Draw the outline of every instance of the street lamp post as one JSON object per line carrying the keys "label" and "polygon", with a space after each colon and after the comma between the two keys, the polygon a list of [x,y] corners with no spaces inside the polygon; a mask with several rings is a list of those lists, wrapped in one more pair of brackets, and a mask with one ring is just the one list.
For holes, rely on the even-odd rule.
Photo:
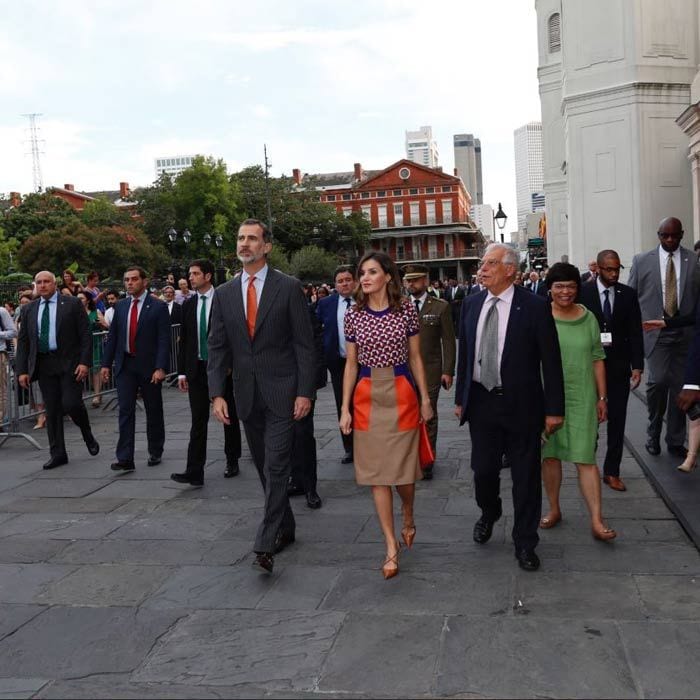
{"label": "street lamp post", "polygon": [[218,286],[222,284],[226,281],[226,272],[223,263],[222,251],[223,243],[223,238],[221,234],[217,234],[215,238],[215,244],[218,250],[219,258],[219,265],[216,271],[217,285]]}
{"label": "street lamp post", "polygon": [[173,274],[176,284],[179,277],[180,268],[175,259],[174,249],[178,234],[176,230],[172,227],[168,230],[167,235],[170,243],[171,263],[169,269]]}
{"label": "street lamp post", "polygon": [[497,211],[493,218],[496,225],[500,233],[500,241],[503,245],[504,241],[504,230],[506,223],[508,217],[503,210],[500,202],[499,202]]}

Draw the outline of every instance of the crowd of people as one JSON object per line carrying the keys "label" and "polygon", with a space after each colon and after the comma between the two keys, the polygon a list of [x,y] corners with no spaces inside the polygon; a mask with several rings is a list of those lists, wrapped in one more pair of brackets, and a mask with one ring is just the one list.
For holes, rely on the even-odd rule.
{"label": "crowd of people", "polygon": [[[428,267],[413,263],[400,269],[385,252],[371,250],[354,266],[337,267],[332,285],[306,286],[266,264],[273,242],[265,223],[252,218],[241,223],[236,240],[242,272],[215,289],[213,264],[204,258],[190,262],[187,280],[170,279],[157,294],[150,289],[147,271],[135,265],[124,271],[125,296],[99,289],[99,275],[90,273],[84,286],[67,270],[59,280],[50,272],[40,271],[14,311],[0,310],[0,360],[5,363],[8,343],[15,342],[17,381],[44,405],[50,452],[45,470],[67,464],[62,417],[69,414],[93,456],[99,452],[81,396],[82,381],[92,373],[97,407],[102,384],[114,377],[119,409],[119,436],[111,469],[122,474],[135,471],[136,400],[140,395],[145,405],[148,467],[161,463],[165,442],[162,385],[171,363],[171,326],[179,325],[176,359],[178,388],[187,394],[192,416],[185,470],[170,474],[175,483],[203,487],[210,411],[223,426],[227,479],[240,473],[241,421],[264,494],[264,513],[254,541],[254,568],[272,573],[275,556],[296,539],[296,524],[289,498],[304,494],[308,508],[320,508],[313,419],[317,393],[330,375],[343,448],[341,463],[354,465],[356,483],[370,487],[386,546],[381,571],[386,580],[398,575],[401,546],[411,548],[419,537],[414,511],[417,480],[431,480],[439,466],[437,404],[440,391],[454,389],[455,416],[469,425],[475,498],[481,513],[473,528],[473,541],[486,545],[501,514],[500,471],[509,467],[513,484],[513,542],[516,561],[526,572],[539,569],[538,530],[556,527],[563,519],[560,498],[563,463],[574,463],[594,538],[608,543],[618,535],[603,519],[601,476],[596,457],[600,423],[608,423],[602,482],[614,491],[627,490],[620,474],[628,397],[647,369],[648,453],[660,455],[663,418],[667,415],[666,447],[684,474],[694,470],[700,442],[700,327],[696,320],[700,275],[697,254],[680,246],[684,231],[679,220],[668,217],[658,227],[659,246],[634,258],[627,285],[620,283],[621,259],[615,250],[601,250],[584,275],[568,262],[555,263],[545,273],[521,271],[517,252],[503,244],[488,245],[473,281],[431,281]],[[393,489],[400,499],[402,519],[397,538],[393,507]],[[686,450],[686,411],[692,417]],[[543,485],[549,509],[542,515]],[[104,331],[106,342],[93,340]]]}

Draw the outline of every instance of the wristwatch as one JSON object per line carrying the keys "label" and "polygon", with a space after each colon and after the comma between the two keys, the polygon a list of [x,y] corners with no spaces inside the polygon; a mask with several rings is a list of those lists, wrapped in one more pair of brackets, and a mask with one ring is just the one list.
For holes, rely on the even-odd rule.
{"label": "wristwatch", "polygon": [[609,399],[605,396],[600,396],[599,398],[598,396],[598,401],[603,401],[607,402],[608,400]]}

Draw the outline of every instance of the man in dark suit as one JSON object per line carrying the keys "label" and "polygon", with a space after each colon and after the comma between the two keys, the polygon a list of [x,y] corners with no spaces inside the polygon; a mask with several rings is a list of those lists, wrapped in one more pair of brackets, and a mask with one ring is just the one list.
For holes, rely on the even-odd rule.
{"label": "man in dark suit", "polygon": [[99,451],[99,445],[92,434],[88,415],[82,399],[83,380],[87,377],[92,358],[92,338],[89,332],[86,314],[81,302],[75,297],[58,294],[54,274],[44,270],[35,276],[35,291],[40,297],[23,307],[17,344],[16,369],[20,386],[29,390],[30,383],[37,379],[44,398],[46,413],[46,424],[51,457],[42,467],[48,470],[68,463],[64,437],[64,415],[68,414],[80,430],[90,454],[95,456]]}
{"label": "man in dark suit", "polygon": [[[209,260],[201,259],[190,262],[188,278],[191,288],[197,293],[185,301],[182,306],[174,304],[182,313],[177,359],[178,373],[178,384],[181,391],[188,393],[192,418],[185,473],[171,473],[171,479],[179,483],[202,486],[204,481],[204,468],[206,460],[208,428],[210,405],[207,371],[208,363],[208,340],[212,304],[216,292],[213,286],[214,266]],[[224,449],[227,462],[224,475],[227,479],[240,473],[238,461],[241,455],[241,433],[233,399],[230,375],[227,380],[225,396],[228,404],[230,423],[224,426]]]}
{"label": "man in dark suit", "polygon": [[476,295],[482,292],[485,288],[483,284],[482,285],[482,280],[481,269],[478,269],[476,276],[476,282],[472,285],[468,296]]}
{"label": "man in dark suit", "polygon": [[[450,306],[446,301],[430,297],[427,292],[428,276],[428,266],[411,264],[403,267],[405,285],[409,292],[419,317],[420,327],[420,351],[424,366],[428,391],[433,409],[433,417],[426,425],[434,453],[437,454],[436,445],[438,430],[437,403],[441,386],[448,390],[452,387],[455,365],[456,341]],[[433,464],[423,468],[423,479],[433,479]]]}
{"label": "man in dark suit", "polygon": [[471,290],[463,285],[459,285],[457,279],[451,278],[448,283],[445,289],[444,299],[449,303],[454,332],[457,334],[462,303]]}
{"label": "man in dark suit", "polygon": [[462,313],[455,403],[460,425],[469,420],[476,501],[483,514],[474,527],[474,540],[481,545],[490,539],[494,524],[502,515],[499,474],[504,453],[510,466],[513,484],[514,524],[512,532],[518,565],[526,571],[535,571],[540,564],[535,548],[539,540],[537,531],[541,513],[541,433],[551,434],[563,425],[565,404],[562,366],[557,332],[550,307],[544,299],[513,284],[518,263],[518,253],[503,244],[490,244],[484,254],[480,271],[486,291],[466,299]]}
{"label": "man in dark suit", "polygon": [[646,449],[653,456],[660,454],[660,437],[665,413],[666,415],[666,443],[669,454],[684,459],[687,453],[684,445],[686,436],[686,418],[675,402],[682,387],[687,353],[691,338],[697,300],[700,289],[700,270],[695,253],[680,245],[684,234],[682,223],[676,218],[670,217],[661,221],[657,234],[660,242],[658,247],[634,257],[628,283],[637,293],[642,314],[644,333],[644,348],[648,369],[647,392],[648,423]]}
{"label": "man in dark suit", "polygon": [[532,293],[537,294],[544,297],[548,297],[548,292],[546,283],[540,279],[539,273],[532,271],[529,277],[530,280],[528,288]]}
{"label": "man in dark suit", "polygon": [[[330,374],[338,416],[340,418],[342,399],[343,378],[346,361],[345,340],[343,324],[344,315],[348,308],[355,304],[353,294],[357,285],[354,269],[346,264],[336,268],[334,275],[335,288],[338,293],[319,300],[317,307],[317,315],[323,329],[323,347],[325,364]],[[341,464],[350,464],[353,460],[353,443],[352,432],[347,435],[341,433],[345,454],[341,460]]]}
{"label": "man in dark suit", "polygon": [[579,299],[597,318],[601,333],[601,341],[606,353],[605,361],[608,403],[607,448],[604,466],[604,483],[614,490],[625,491],[626,487],[620,476],[620,465],[623,453],[625,425],[630,388],[634,389],[639,386],[644,368],[644,355],[641,313],[636,292],[630,287],[619,282],[620,271],[622,267],[618,254],[613,250],[602,250],[597,257],[597,280],[581,286]]}
{"label": "man in dark suit", "polygon": [[113,362],[119,409],[119,436],[116,449],[116,460],[111,466],[112,470],[128,472],[135,470],[134,457],[135,423],[136,400],[139,390],[144,402],[147,427],[148,465],[155,466],[161,462],[165,436],[162,396],[162,383],[170,363],[171,328],[166,304],[149,294],[147,274],[143,268],[134,265],[124,272],[124,285],[128,296],[117,303],[105,346],[102,361],[102,381],[108,383]]}
{"label": "man in dark suit", "polygon": [[257,533],[254,548],[256,556],[253,566],[261,572],[271,573],[274,565],[274,555],[295,540],[295,523],[287,492],[295,421],[308,415],[315,390],[314,342],[307,303],[299,281],[267,266],[267,256],[272,249],[271,234],[263,223],[255,219],[246,219],[239,228],[237,239],[237,254],[244,267],[241,275],[218,287],[213,303],[209,341],[208,379],[214,415],[225,424],[230,421],[225,394],[226,376],[232,371],[234,396],[250,450],[265,493],[265,512]]}
{"label": "man in dark suit", "polygon": [[171,325],[181,324],[182,320],[182,305],[175,302],[175,289],[171,285],[167,285],[162,289],[163,299],[167,306]]}
{"label": "man in dark suit", "polygon": [[584,284],[596,281],[598,274],[598,265],[596,260],[591,260],[588,264],[588,271],[581,275],[581,280],[582,284]]}

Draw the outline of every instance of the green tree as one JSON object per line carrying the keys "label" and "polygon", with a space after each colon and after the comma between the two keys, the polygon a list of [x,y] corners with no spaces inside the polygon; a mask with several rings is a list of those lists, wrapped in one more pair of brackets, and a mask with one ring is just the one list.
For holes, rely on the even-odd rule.
{"label": "green tree", "polygon": [[128,211],[116,206],[106,199],[99,198],[93,201],[87,202],[79,217],[84,224],[90,228],[95,228],[103,226],[127,226],[133,224],[133,220]]}
{"label": "green tree", "polygon": [[339,261],[336,255],[314,245],[309,245],[298,250],[291,255],[289,267],[290,267],[290,273],[298,278],[304,283],[310,282],[315,283],[325,282],[332,279],[334,270]]}
{"label": "green tree", "polygon": [[21,245],[30,237],[43,231],[50,230],[56,230],[79,220],[78,213],[64,200],[55,196],[50,191],[43,193],[33,193],[25,196],[20,206],[10,209],[7,214],[3,224],[8,237],[15,238]]}
{"label": "green tree", "polygon": [[16,255],[20,245],[16,238],[6,236],[4,229],[0,226],[0,275],[6,275],[16,271],[17,266]]}
{"label": "green tree", "polygon": [[89,228],[79,221],[75,221],[56,231],[45,231],[29,238],[19,250],[18,257],[22,270],[33,273],[43,269],[61,272],[70,261],[76,263],[81,270],[97,270],[103,278],[121,278],[124,270],[129,264],[138,264],[153,272],[159,261],[158,252],[139,228],[133,226],[125,227],[99,227],[95,229]]}

